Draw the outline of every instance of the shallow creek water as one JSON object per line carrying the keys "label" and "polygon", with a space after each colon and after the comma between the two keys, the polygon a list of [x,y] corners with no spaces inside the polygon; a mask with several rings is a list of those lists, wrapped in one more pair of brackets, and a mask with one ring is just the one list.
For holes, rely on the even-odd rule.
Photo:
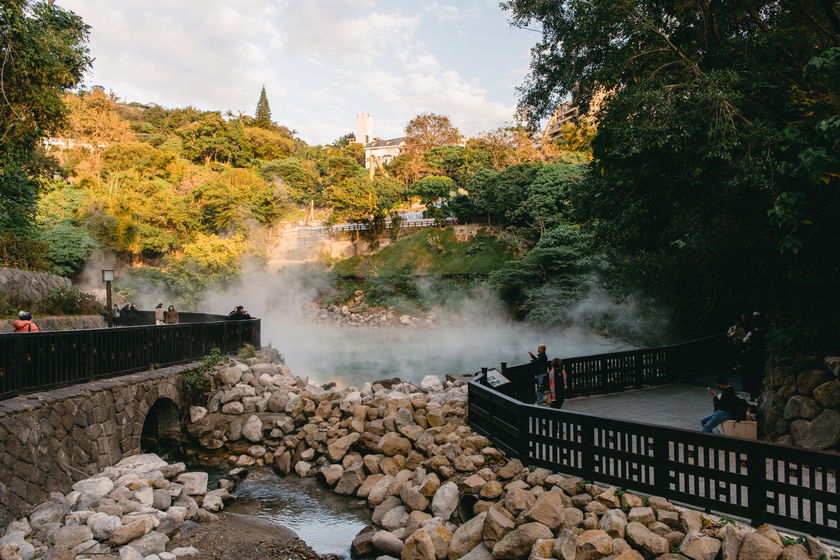
{"label": "shallow creek water", "polygon": [[351,544],[358,532],[370,523],[370,512],[366,506],[352,508],[353,499],[334,494],[324,481],[317,479],[301,479],[293,475],[286,477],[277,476],[267,469],[262,472],[258,472],[239,484],[233,493],[235,498],[224,510],[228,512],[249,515],[270,520],[291,529],[319,554],[336,554],[349,558]]}

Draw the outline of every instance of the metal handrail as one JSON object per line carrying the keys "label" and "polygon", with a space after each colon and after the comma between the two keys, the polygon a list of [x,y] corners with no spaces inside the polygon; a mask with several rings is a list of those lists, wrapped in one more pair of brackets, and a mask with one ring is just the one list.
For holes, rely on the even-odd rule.
{"label": "metal handrail", "polygon": [[[225,353],[236,352],[247,343],[259,348],[261,324],[259,319],[232,321],[223,316],[181,313],[181,320],[188,318],[205,321],[156,326],[145,324],[141,326],[16,334],[0,334],[0,400],[27,393],[32,393],[162,367],[189,362],[206,357],[214,347]],[[140,312],[135,320],[146,322],[148,312]]]}

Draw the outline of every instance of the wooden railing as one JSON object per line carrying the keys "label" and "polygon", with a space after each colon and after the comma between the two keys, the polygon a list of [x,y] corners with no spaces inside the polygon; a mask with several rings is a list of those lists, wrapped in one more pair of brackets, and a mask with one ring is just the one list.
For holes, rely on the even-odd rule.
{"label": "wooden railing", "polygon": [[[209,354],[214,347],[225,353],[237,352],[245,343],[260,347],[260,319],[232,321],[223,316],[183,313],[181,317],[182,324],[154,326],[128,326],[119,328],[10,334],[0,334],[0,400],[26,393],[34,392],[147,370],[151,367],[163,367],[200,359]],[[212,320],[207,322],[184,323],[186,318]],[[136,321],[146,321],[148,313],[140,313]]]}
{"label": "wooden railing", "polygon": [[[837,455],[780,445],[642,423],[619,420],[525,404],[533,402],[535,390],[533,364],[508,367],[502,363],[502,374],[513,382],[494,389],[488,385],[484,374],[468,383],[469,425],[477,432],[490,438],[494,446],[528,465],[673,500],[728,515],[749,519],[753,525],[768,523],[840,541],[840,494],[836,485]],[[605,392],[675,381],[728,365],[731,358],[724,337],[713,337],[674,346],[564,359],[569,385],[567,396]]]}
{"label": "wooden railing", "polygon": [[[604,393],[672,382],[687,378],[731,364],[732,355],[725,335],[718,335],[675,345],[602,354],[590,356],[562,358],[568,381],[567,398],[596,393]],[[513,382],[513,386],[506,388],[503,392],[524,402],[533,402],[535,373],[534,365],[530,363],[509,367],[502,363],[502,374]]]}

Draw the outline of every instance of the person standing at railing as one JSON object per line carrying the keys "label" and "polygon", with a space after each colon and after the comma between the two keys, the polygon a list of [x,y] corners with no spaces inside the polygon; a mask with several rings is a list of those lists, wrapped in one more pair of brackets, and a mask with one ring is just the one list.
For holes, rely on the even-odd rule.
{"label": "person standing at railing", "polygon": [[734,390],[728,383],[728,378],[724,376],[719,376],[715,382],[721,393],[719,398],[714,390],[708,389],[713,398],[715,412],[701,419],[702,432],[712,433],[714,428],[726,421],[734,417],[738,409],[738,398]]}
{"label": "person standing at railing", "polygon": [[155,325],[164,325],[165,313],[162,303],[159,303],[156,307],[154,311],[155,315]]}
{"label": "person standing at railing", "polygon": [[765,337],[767,329],[764,319],[758,311],[753,313],[753,324],[751,329],[743,339],[746,349],[744,353],[744,364],[742,382],[742,386],[743,390],[750,393],[751,399],[755,400],[758,396],[758,390],[764,375],[765,359]]}
{"label": "person standing at railing", "polygon": [[548,389],[550,393],[550,397],[551,401],[550,406],[555,409],[561,409],[566,396],[566,390],[568,385],[567,380],[567,374],[562,364],[562,360],[558,358],[554,358],[551,362],[551,368],[548,373]]}
{"label": "person standing at railing", "polygon": [[20,320],[13,321],[12,324],[15,333],[38,332],[39,330],[37,326],[32,321],[32,314],[26,311],[21,310],[18,315]]}
{"label": "person standing at railing", "polygon": [[170,305],[168,309],[165,314],[165,324],[179,324],[179,318],[178,313],[175,309],[173,305]]}
{"label": "person standing at railing", "polygon": [[536,386],[535,404],[539,405],[543,399],[543,395],[539,388],[544,384],[548,371],[548,360],[546,354],[546,345],[538,345],[538,352],[536,356],[529,350],[528,353],[531,359],[531,363],[533,364]]}

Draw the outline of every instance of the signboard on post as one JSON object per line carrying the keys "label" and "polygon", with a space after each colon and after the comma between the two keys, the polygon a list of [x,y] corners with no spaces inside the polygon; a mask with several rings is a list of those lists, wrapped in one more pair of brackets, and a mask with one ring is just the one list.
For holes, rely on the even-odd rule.
{"label": "signboard on post", "polygon": [[492,369],[487,370],[487,384],[493,388],[497,388],[502,385],[510,383],[510,380],[505,377],[495,368],[490,368]]}

